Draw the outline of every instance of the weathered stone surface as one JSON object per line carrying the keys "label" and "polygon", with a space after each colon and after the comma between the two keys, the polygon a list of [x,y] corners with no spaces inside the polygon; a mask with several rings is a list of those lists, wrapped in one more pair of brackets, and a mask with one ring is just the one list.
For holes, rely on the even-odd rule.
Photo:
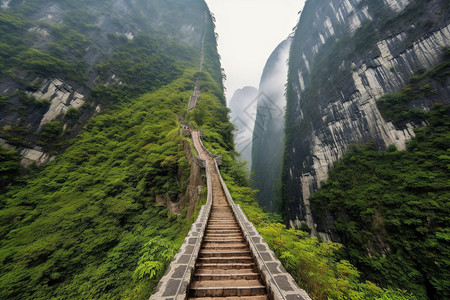
{"label": "weathered stone surface", "polygon": [[22,157],[20,162],[21,166],[26,168],[34,164],[38,166],[46,164],[54,160],[56,157],[48,154],[44,152],[42,148],[37,146],[31,149],[30,148],[14,146],[9,144],[7,140],[0,138],[0,145],[8,149],[14,150],[19,152]]}
{"label": "weathered stone surface", "polygon": [[275,276],[274,278],[280,288],[284,291],[293,291],[293,289],[291,285],[288,281],[288,280],[287,276],[283,275],[277,275],[279,276]]}
{"label": "weathered stone surface", "polygon": [[75,91],[73,87],[69,84],[59,79],[55,78],[50,80],[45,81],[40,89],[33,94],[34,97],[39,100],[42,99],[48,99],[52,102],[48,110],[43,117],[41,121],[40,126],[53,120],[60,114],[65,114],[70,107],[78,109],[85,103],[85,95]]}
{"label": "weathered stone surface", "polygon": [[167,287],[162,295],[164,297],[170,296],[174,296],[177,292],[179,288],[181,281],[179,280],[170,279],[167,285]]}
{"label": "weathered stone surface", "polygon": [[[405,149],[406,143],[414,134],[413,129],[419,124],[407,124],[400,128],[383,118],[376,104],[376,99],[385,94],[399,91],[419,69],[428,69],[439,63],[443,57],[443,51],[450,46],[449,8],[446,1],[440,0],[421,2],[423,6],[420,17],[392,28],[377,29],[378,40],[372,39],[365,45],[368,49],[360,49],[351,44],[343,45],[338,43],[343,40],[357,40],[364,24],[378,26],[380,21],[376,16],[377,8],[384,9],[388,16],[400,20],[402,12],[408,11],[408,4],[417,1],[399,0],[371,1],[362,2],[357,0],[307,1],[291,46],[289,77],[290,79],[287,89],[287,124],[290,124],[286,146],[285,160],[286,172],[283,178],[286,188],[284,199],[289,210],[291,226],[298,227],[305,222],[311,229],[313,235],[319,235],[325,240],[330,240],[326,225],[316,224],[311,211],[310,197],[327,178],[329,169],[343,156],[352,144],[362,144],[373,140],[377,149],[384,149],[391,144],[395,144],[398,149]],[[450,86],[440,87],[436,95],[417,104],[417,108],[428,109],[436,101],[449,103]],[[335,46],[339,48],[339,55],[327,52]],[[328,65],[336,66],[326,72]],[[428,24],[425,29],[421,24],[425,22]],[[326,64],[322,61],[326,55]]]}

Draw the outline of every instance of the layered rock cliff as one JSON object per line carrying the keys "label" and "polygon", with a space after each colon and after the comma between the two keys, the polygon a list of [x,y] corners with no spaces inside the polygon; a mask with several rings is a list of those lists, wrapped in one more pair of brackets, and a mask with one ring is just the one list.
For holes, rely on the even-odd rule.
{"label": "layered rock cliff", "polygon": [[[406,142],[414,135],[413,128],[421,124],[409,123],[399,127],[383,118],[375,101],[384,94],[398,91],[408,83],[409,78],[424,69],[428,69],[439,63],[450,43],[449,7],[447,1],[398,0],[381,1],[329,0],[325,1],[307,1],[293,38],[289,64],[289,77],[287,90],[285,167],[283,175],[283,200],[292,226],[298,227],[306,222],[314,234],[318,234],[310,208],[309,197],[327,177],[328,172],[335,162],[341,158],[351,145],[374,141],[377,149],[384,149],[392,143],[404,150]],[[428,109],[434,101],[448,102],[448,81],[437,95],[417,105],[423,109]],[[329,239],[324,233],[322,238]]]}
{"label": "layered rock cliff", "polygon": [[260,191],[257,195],[258,204],[272,211],[280,208],[279,204],[280,194],[280,182],[284,135],[284,113],[286,104],[285,91],[285,85],[287,78],[289,51],[292,39],[289,37],[277,46],[269,58],[266,64],[261,78],[257,100],[257,111],[253,136],[252,159],[254,163],[252,166],[252,171],[254,175],[255,188]]}

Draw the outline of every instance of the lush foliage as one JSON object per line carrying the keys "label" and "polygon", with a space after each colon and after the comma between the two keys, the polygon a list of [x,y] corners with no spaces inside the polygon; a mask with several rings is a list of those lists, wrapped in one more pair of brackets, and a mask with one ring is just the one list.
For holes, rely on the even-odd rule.
{"label": "lush foliage", "polygon": [[444,299],[450,296],[450,254],[449,250],[450,230],[450,209],[449,205],[450,193],[449,177],[450,161],[450,106],[436,105],[426,115],[429,126],[416,130],[416,137],[409,142],[407,151],[397,151],[393,145],[387,151],[376,151],[372,145],[356,147],[339,162],[330,173],[328,181],[311,199],[315,215],[320,218],[325,216],[327,210],[335,215],[334,230],[342,236],[347,246],[340,252],[362,271],[365,278],[386,286],[397,286],[412,292],[420,298]]}
{"label": "lush foliage", "polygon": [[[186,71],[185,75],[168,86],[125,103],[118,104],[106,112],[91,119],[74,144],[48,166],[31,174],[25,186],[12,186],[7,194],[1,195],[0,228],[1,245],[0,256],[1,265],[0,298],[9,299],[23,298],[48,299],[53,297],[103,299],[147,299],[170,261],[182,242],[192,220],[186,220],[184,212],[178,217],[155,203],[155,196],[160,195],[176,201],[179,194],[186,186],[188,172],[179,172],[187,167],[178,130],[177,113],[183,114],[194,85],[194,72]],[[2,164],[7,181],[15,171],[14,154],[2,151],[2,155],[8,156],[9,164]],[[43,132],[48,139],[53,138],[60,131],[60,123],[48,123]]]}
{"label": "lush foliage", "polygon": [[411,108],[411,103],[417,100],[433,97],[437,92],[434,86],[437,85],[443,85],[450,74],[450,52],[448,49],[446,55],[447,59],[430,70],[426,72],[423,70],[418,70],[417,75],[410,78],[410,84],[406,86],[398,93],[385,95],[378,100],[377,105],[381,112],[385,118],[394,122],[398,128],[404,126],[407,122],[414,122],[420,124],[426,120],[426,113],[422,109],[416,108]]}
{"label": "lush foliage", "polygon": [[0,192],[4,192],[4,189],[10,184],[14,183],[20,174],[19,159],[19,154],[15,151],[6,149],[1,146],[0,147]]}
{"label": "lush foliage", "polygon": [[[134,1],[121,4],[111,0],[81,1],[64,0],[58,1],[31,0],[7,2],[0,12],[0,78],[7,95],[0,95],[0,135],[12,144],[28,147],[39,145],[48,153],[56,154],[67,148],[69,139],[74,138],[94,113],[98,103],[103,108],[118,101],[126,102],[146,92],[155,90],[181,76],[183,70],[199,64],[201,39],[205,35],[205,68],[216,77],[220,70],[220,64],[215,46],[214,25],[203,16],[207,5],[202,1],[155,0],[151,1]],[[85,95],[86,105],[77,111],[73,108],[55,118],[65,131],[41,132],[40,121],[50,106],[50,100],[43,101],[24,95],[44,87],[45,80],[57,78]]]}
{"label": "lush foliage", "polygon": [[[183,240],[195,216],[187,219],[185,208],[178,217],[156,202],[157,197],[176,202],[188,185],[190,169],[184,154],[182,139],[179,135],[178,116],[188,118],[186,110],[196,79],[201,77],[203,97],[217,103],[224,103],[219,57],[217,53],[213,22],[204,13],[208,6],[202,1],[186,1],[170,0],[138,1],[122,4],[110,0],[86,1],[63,0],[59,1],[32,0],[28,1],[10,1],[9,8],[0,11],[0,80],[14,83],[21,89],[33,92],[42,86],[44,78],[58,78],[76,87],[82,86],[90,96],[80,109],[72,108],[41,127],[38,122],[51,105],[48,99],[38,100],[22,91],[0,97],[1,114],[16,117],[20,122],[2,127],[0,134],[11,143],[22,145],[29,142],[36,143],[49,152],[66,150],[53,162],[42,168],[32,167],[26,177],[19,177],[18,154],[0,148],[0,172],[2,193],[0,197],[0,299],[148,299]],[[204,68],[208,73],[196,73],[200,60],[201,37],[205,50]],[[222,104],[211,108],[219,110],[226,119],[227,111]],[[102,105],[101,113],[90,119],[98,103]]]}

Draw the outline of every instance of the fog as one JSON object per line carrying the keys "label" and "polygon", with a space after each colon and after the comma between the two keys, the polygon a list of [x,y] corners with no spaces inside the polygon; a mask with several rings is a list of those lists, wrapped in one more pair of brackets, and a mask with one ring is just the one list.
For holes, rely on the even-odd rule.
{"label": "fog", "polygon": [[248,169],[251,170],[252,158],[252,148],[254,143],[260,147],[267,148],[266,141],[268,136],[276,145],[271,145],[273,154],[279,156],[282,149],[282,142],[284,134],[284,116],[286,101],[284,93],[287,80],[287,61],[289,53],[291,38],[282,42],[274,51],[268,59],[259,85],[259,90],[252,87],[246,87],[235,92],[229,104],[231,111],[231,120],[236,127],[235,138],[235,143],[236,149],[241,155],[241,159],[248,162]]}
{"label": "fog", "polygon": [[205,0],[216,18],[216,31],[219,36],[219,52],[222,58],[222,66],[225,70],[227,77],[225,84],[227,91],[227,100],[229,101],[236,90],[245,86],[258,86],[265,63],[272,52],[292,31],[298,20],[298,13],[304,6],[304,0]]}

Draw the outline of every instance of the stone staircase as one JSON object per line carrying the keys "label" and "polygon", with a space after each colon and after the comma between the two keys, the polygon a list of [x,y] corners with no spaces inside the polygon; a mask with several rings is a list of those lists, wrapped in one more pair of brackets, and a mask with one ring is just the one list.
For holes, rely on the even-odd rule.
{"label": "stone staircase", "polygon": [[214,199],[209,221],[208,221],[203,241],[195,268],[194,279],[188,294],[190,299],[220,299],[220,297],[239,297],[235,299],[253,299],[257,300],[268,299],[265,285],[262,282],[253,257],[249,248],[245,241],[243,233],[239,226],[233,213],[226,200],[225,194],[221,191],[214,194]]}

